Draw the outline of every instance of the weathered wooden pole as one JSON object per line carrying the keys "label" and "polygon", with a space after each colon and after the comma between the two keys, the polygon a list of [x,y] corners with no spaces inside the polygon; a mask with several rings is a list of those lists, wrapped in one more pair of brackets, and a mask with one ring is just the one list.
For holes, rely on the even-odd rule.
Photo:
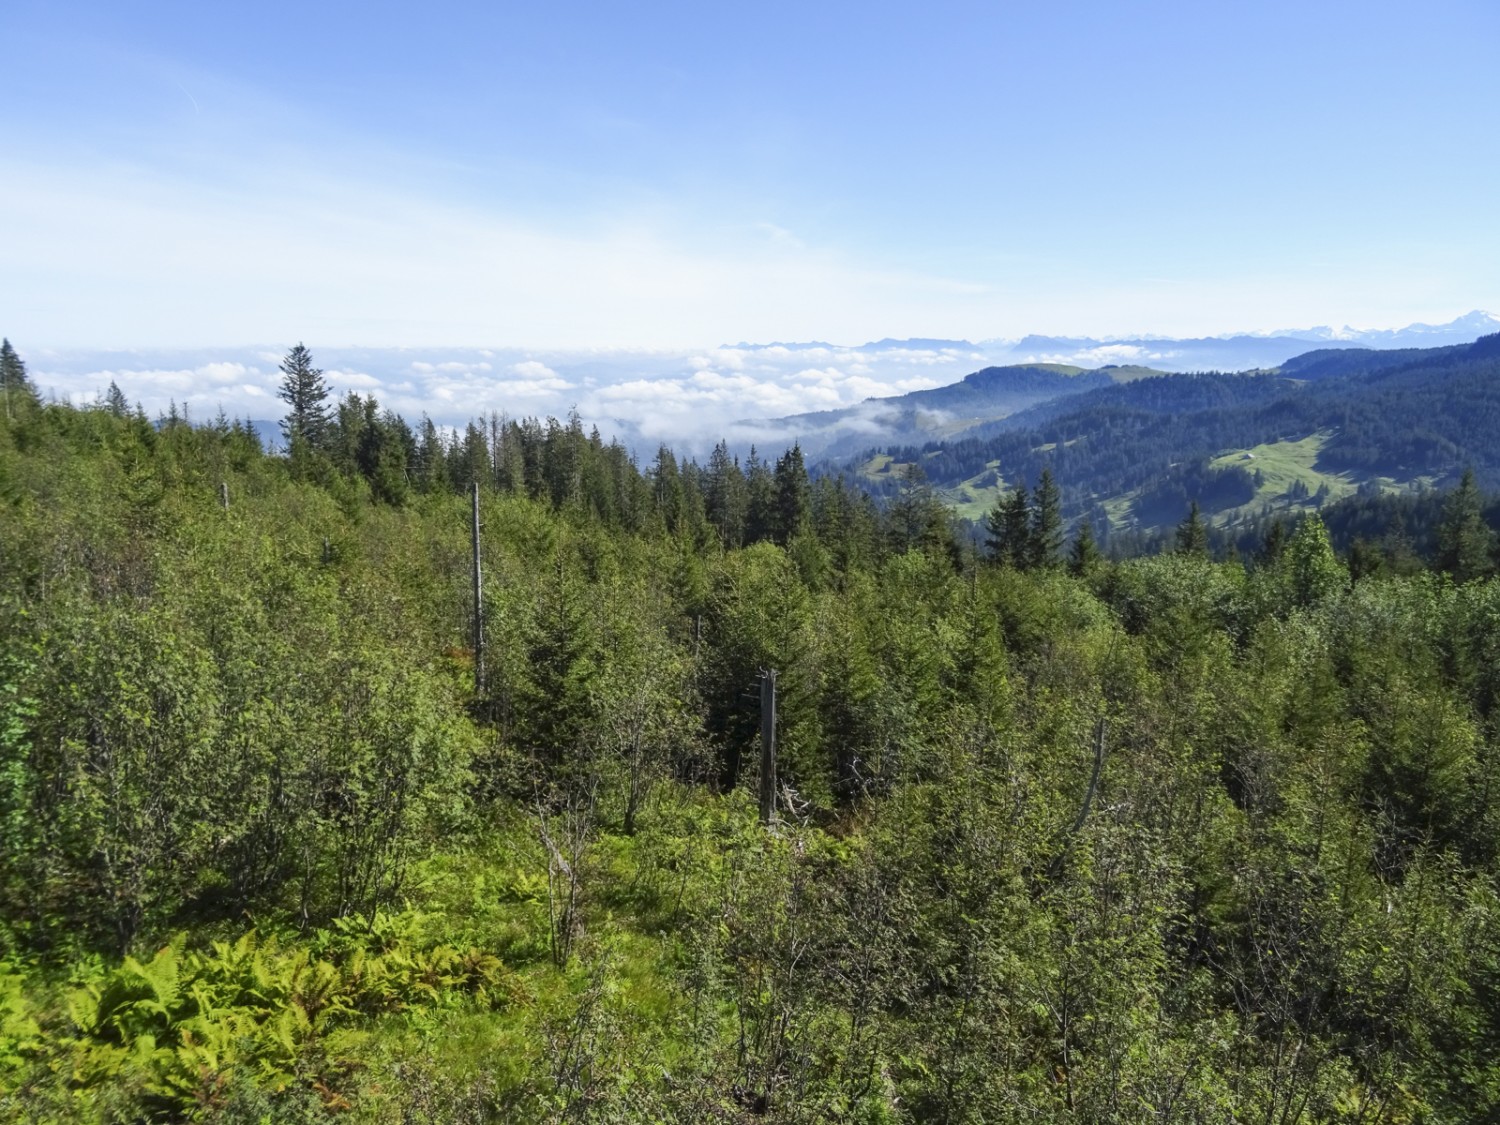
{"label": "weathered wooden pole", "polygon": [[776,764],[776,670],[769,669],[762,672],[761,689],[761,758],[759,800],[759,817],[762,825],[769,825],[775,816]]}
{"label": "weathered wooden pole", "polygon": [[221,481],[219,488],[221,507],[228,512],[230,505],[228,483]]}
{"label": "weathered wooden pole", "polygon": [[1101,714],[1095,723],[1093,751],[1093,762],[1091,774],[1082,804],[1072,829],[1074,835],[1081,830],[1088,817],[1099,783],[1104,763],[1106,730],[1106,718]]}
{"label": "weathered wooden pole", "polygon": [[1105,717],[1101,714],[1095,723],[1093,743],[1093,762],[1091,774],[1080,809],[1068,832],[1065,843],[1049,865],[1047,876],[1050,881],[1060,877],[1075,840],[1087,821],[1099,785],[1104,763],[1107,725]]}
{"label": "weathered wooden pole", "polygon": [[472,556],[473,640],[476,696],[483,693],[485,680],[482,585],[480,547],[480,487],[477,478],[472,485]]}

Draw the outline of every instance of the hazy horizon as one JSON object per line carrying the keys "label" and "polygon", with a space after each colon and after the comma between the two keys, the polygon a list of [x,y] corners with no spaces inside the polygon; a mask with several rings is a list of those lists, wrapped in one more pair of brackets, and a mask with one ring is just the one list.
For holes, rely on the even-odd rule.
{"label": "hazy horizon", "polygon": [[1270,2],[1245,11],[1176,1],[1137,11],[1106,4],[845,9],[774,4],[749,10],[582,4],[553,9],[450,3],[409,11],[272,1],[251,7],[16,0],[0,16],[9,51],[0,229],[9,267],[0,281],[0,331],[28,347],[220,346],[224,341],[300,339],[379,347],[481,346],[504,339],[536,349],[671,348],[740,340],[1018,337],[1029,332],[1201,336],[1234,324],[1374,324],[1443,320],[1468,307],[1500,308],[1500,227],[1489,221],[1500,158],[1488,136],[1500,79],[1488,56],[1500,35],[1500,9],[1474,0],[1425,5]]}
{"label": "hazy horizon", "polygon": [[[915,9],[764,4],[751,10],[581,4],[543,9],[449,1],[414,11],[342,4],[229,6],[17,0],[0,12],[8,53],[6,177],[0,178],[0,325],[47,389],[77,401],[116,383],[154,414],[175,400],[200,413],[279,417],[276,363],[291,343],[306,342],[339,392],[373,393],[399,412],[455,424],[487,410],[562,415],[572,407],[609,432],[689,443],[745,419],[777,418],[953,382],[988,364],[1033,360],[1230,369],[1281,362],[1279,346],[1175,348],[1175,340],[1289,332],[1330,340],[1500,308],[1500,226],[1489,221],[1500,153],[1484,142],[1500,83],[1487,51],[1500,32],[1500,10],[1476,0],[1440,0],[1415,17],[1405,4],[1267,4],[1243,12],[1175,0],[1135,12],[1097,1],[1042,7],[942,3]],[[774,354],[772,342],[826,342]]]}
{"label": "hazy horizon", "polygon": [[[790,415],[847,408],[867,400],[950,384],[985,366],[1045,362],[1092,368],[1112,364],[1149,366],[1166,371],[1263,368],[1321,346],[1432,346],[1461,342],[1500,328],[1500,318],[1475,310],[1437,325],[1419,323],[1366,330],[1318,328],[1232,332],[1201,338],[1079,337],[967,341],[886,339],[852,346],[823,342],[749,343],[685,349],[383,348],[326,346],[305,339],[335,395],[370,394],[413,421],[426,413],[442,426],[457,426],[490,412],[560,418],[576,407],[585,422],[641,448],[661,440],[693,453],[723,436],[744,442],[784,440],[793,432],[773,421]],[[30,349],[15,341],[42,391],[82,404],[103,393],[112,381],[155,417],[174,403],[204,422],[222,409],[232,416],[268,421],[281,417],[284,405],[276,396],[286,344],[231,347],[134,349]]]}

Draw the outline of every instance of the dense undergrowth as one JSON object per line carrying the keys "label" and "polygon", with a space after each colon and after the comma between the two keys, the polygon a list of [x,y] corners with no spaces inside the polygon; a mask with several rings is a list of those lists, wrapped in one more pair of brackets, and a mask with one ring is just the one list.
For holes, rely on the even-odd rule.
{"label": "dense undergrowth", "polygon": [[[941,534],[810,513],[751,546],[727,545],[711,524],[653,507],[682,497],[614,462],[633,499],[611,515],[579,493],[490,486],[483,493],[488,683],[476,696],[468,637],[468,502],[445,483],[379,498],[371,479],[327,461],[268,458],[236,427],[153,426],[118,411],[27,403],[0,433],[0,1118],[76,1121],[1460,1121],[1500,1115],[1496,705],[1500,693],[1500,585],[1427,575],[1352,581],[1314,518],[1255,569],[1186,554],[1090,565],[1080,574],[968,563]],[[763,829],[755,817],[756,674],[781,673],[780,823]],[[583,462],[606,451],[559,429]]]}

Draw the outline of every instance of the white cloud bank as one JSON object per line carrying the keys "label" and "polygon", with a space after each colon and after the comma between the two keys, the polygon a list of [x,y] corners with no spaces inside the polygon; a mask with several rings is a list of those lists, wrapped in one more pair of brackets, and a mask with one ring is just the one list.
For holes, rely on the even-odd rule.
{"label": "white cloud bank", "polygon": [[[369,394],[415,421],[424,413],[446,426],[491,412],[560,417],[576,407],[588,423],[644,441],[667,441],[687,449],[700,449],[741,421],[851,406],[867,398],[894,395],[955,380],[971,368],[963,365],[935,374],[932,352],[902,348],[874,352],[825,347],[777,348],[681,352],[629,350],[522,354],[499,349],[445,349],[439,355],[414,349],[313,349],[334,396]],[[185,405],[193,418],[211,418],[221,408],[232,416],[272,421],[284,411],[276,395],[282,377],[267,348],[222,349],[216,358],[170,364],[171,354],[44,350],[25,356],[42,390],[76,402],[90,402],[113,382],[152,415]],[[983,366],[983,357],[976,352],[970,366]]]}
{"label": "white cloud bank", "polygon": [[[312,348],[335,394],[370,394],[415,422],[425,413],[440,425],[457,426],[495,410],[515,416],[563,417],[573,408],[607,435],[619,434],[642,449],[663,440],[684,451],[702,451],[720,436],[773,443],[788,436],[788,429],[771,421],[788,415],[843,409],[877,399],[838,423],[839,430],[879,435],[886,396],[952,383],[988,365],[1051,361],[1089,367],[1133,362],[1167,370],[1240,369],[1277,364],[1289,356],[1322,345],[1321,339],[1260,340],[1235,337],[1221,340],[1139,341],[1053,340],[1045,354],[1032,351],[1021,342],[894,341],[854,348],[825,344],[721,347],[685,350],[615,349],[533,351],[499,348]],[[113,382],[154,416],[174,402],[204,420],[219,411],[268,421],[281,417],[279,351],[264,346],[168,352],[21,351],[42,390],[76,402],[90,401]],[[1382,334],[1375,347],[1458,342],[1500,325],[1500,320],[1475,313],[1443,327]]]}

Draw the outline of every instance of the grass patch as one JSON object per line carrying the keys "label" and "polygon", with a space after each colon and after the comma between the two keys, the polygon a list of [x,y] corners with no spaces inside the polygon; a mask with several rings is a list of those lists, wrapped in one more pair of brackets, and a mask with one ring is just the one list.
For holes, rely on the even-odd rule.
{"label": "grass patch", "polygon": [[1328,500],[1338,499],[1353,493],[1360,485],[1360,478],[1349,472],[1333,473],[1317,469],[1316,464],[1332,435],[1330,431],[1321,431],[1297,440],[1263,444],[1248,449],[1234,450],[1213,459],[1210,463],[1215,468],[1241,467],[1263,478],[1254,498],[1241,509],[1257,508],[1263,505],[1310,506],[1311,500],[1294,500],[1289,496],[1300,484],[1311,497],[1326,487]]}

